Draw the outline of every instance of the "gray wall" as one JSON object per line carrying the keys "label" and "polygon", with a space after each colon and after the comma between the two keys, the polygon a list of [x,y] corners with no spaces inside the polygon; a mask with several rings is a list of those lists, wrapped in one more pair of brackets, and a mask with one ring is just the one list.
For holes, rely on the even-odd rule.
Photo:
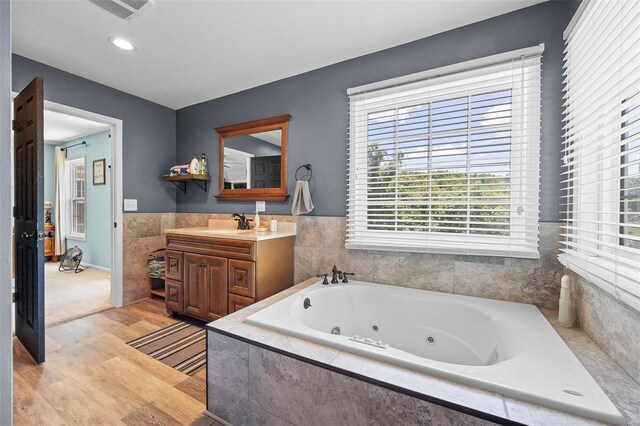
{"label": "gray wall", "polygon": [[[503,52],[545,43],[543,63],[542,126],[541,221],[558,221],[560,200],[562,55],[563,45],[562,33],[578,5],[574,2],[551,1],[420,40],[234,94],[177,110],[177,157],[179,162],[189,161],[193,152],[206,152],[212,165],[217,165],[217,136],[214,127],[286,113],[293,115],[289,127],[288,189],[291,194],[294,187],[294,171],[301,164],[312,163],[316,187],[314,195],[315,215],[341,216],[346,214],[347,122],[347,88]],[[177,196],[177,212],[215,212],[254,211],[253,203],[219,202],[211,197],[217,193],[217,166],[209,170],[215,176],[207,196],[201,191],[193,191]],[[284,214],[290,212],[290,201],[282,203],[267,202],[267,213]]]}
{"label": "gray wall", "polygon": [[11,268],[11,205],[11,186],[7,183],[11,174],[11,133],[10,128],[11,112],[11,5],[9,1],[0,0],[0,176],[4,176],[4,184],[0,185],[0,390],[0,425],[12,425],[12,372],[13,368],[12,355],[12,308],[11,297],[12,291]]}
{"label": "gray wall", "polygon": [[123,198],[138,198],[138,210],[142,212],[175,212],[175,191],[172,185],[161,181],[160,175],[168,173],[169,167],[175,164],[176,148],[176,116],[173,110],[106,86],[17,55],[13,55],[13,73],[12,86],[14,91],[18,92],[36,76],[44,76],[45,99],[54,102],[123,120]]}

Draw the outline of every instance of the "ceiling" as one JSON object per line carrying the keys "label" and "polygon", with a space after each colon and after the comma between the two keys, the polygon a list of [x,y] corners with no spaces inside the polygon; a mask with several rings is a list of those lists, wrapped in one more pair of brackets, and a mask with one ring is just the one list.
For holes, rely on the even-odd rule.
{"label": "ceiling", "polygon": [[279,147],[281,146],[282,136],[282,130],[273,130],[269,131],[251,134],[249,135]]}
{"label": "ceiling", "polygon": [[[383,1],[353,0],[319,1],[283,1],[159,0],[136,19],[126,21],[110,14],[88,0],[13,0],[13,52],[174,109],[212,99],[442,32],[538,3],[543,0],[463,0]],[[120,36],[129,40],[138,48],[132,52],[120,51],[106,41],[109,36]]]}
{"label": "ceiling", "polygon": [[45,143],[56,145],[60,143],[76,139],[103,131],[107,130],[111,127],[105,124],[66,114],[45,110],[44,115],[44,135]]}

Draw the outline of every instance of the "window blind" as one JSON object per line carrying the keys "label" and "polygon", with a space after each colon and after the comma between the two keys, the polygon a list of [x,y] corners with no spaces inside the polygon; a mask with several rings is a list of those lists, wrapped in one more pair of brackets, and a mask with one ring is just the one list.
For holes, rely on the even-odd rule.
{"label": "window blind", "polygon": [[613,295],[640,310],[640,1],[583,1],[579,11],[566,32],[565,67],[565,122],[564,161],[566,168],[564,175],[564,241],[560,261]]}
{"label": "window blind", "polygon": [[491,255],[538,258],[538,230],[541,57],[543,47],[539,46],[444,68],[349,90],[349,112],[348,213],[346,247],[352,249],[375,249],[443,253]]}

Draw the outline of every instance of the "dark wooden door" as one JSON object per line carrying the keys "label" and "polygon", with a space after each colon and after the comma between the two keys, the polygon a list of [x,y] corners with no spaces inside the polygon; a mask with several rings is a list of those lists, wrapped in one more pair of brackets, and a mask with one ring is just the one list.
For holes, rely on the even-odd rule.
{"label": "dark wooden door", "polygon": [[202,318],[205,316],[204,307],[205,296],[204,292],[205,276],[205,268],[206,268],[204,256],[196,255],[184,253],[184,313]]}
{"label": "dark wooden door", "polygon": [[214,320],[219,318],[227,314],[227,277],[228,271],[226,258],[210,256],[206,256],[204,261],[205,265],[205,289],[206,301],[205,306],[207,319]]}
{"label": "dark wooden door", "polygon": [[43,135],[44,127],[43,118],[44,112],[43,81],[42,77],[35,77],[14,100],[14,173],[15,185],[14,189],[15,275],[15,334],[37,363],[43,363],[45,358],[44,299],[44,213],[43,178],[44,154]]}
{"label": "dark wooden door", "polygon": [[251,188],[280,188],[281,168],[281,156],[266,156],[262,157],[251,157]]}

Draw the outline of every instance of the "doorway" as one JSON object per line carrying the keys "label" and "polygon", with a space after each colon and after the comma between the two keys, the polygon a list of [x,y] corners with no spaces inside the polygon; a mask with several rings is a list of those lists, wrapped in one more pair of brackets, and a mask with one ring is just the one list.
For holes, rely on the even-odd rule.
{"label": "doorway", "polygon": [[[45,322],[47,326],[80,317],[112,307],[121,307],[123,302],[122,251],[123,234],[121,226],[122,220],[122,120],[116,119],[45,100],[45,211],[45,231],[52,230],[55,234],[62,230],[63,237],[56,249],[55,238],[47,239],[45,245]],[[73,262],[65,266],[69,271],[60,271],[61,254],[66,250],[77,246],[83,253],[77,272]],[[56,150],[65,152],[58,163],[65,163],[56,183]],[[56,188],[61,188],[66,195],[60,199],[56,199]],[[58,206],[67,211],[60,215],[55,212]]]}
{"label": "doorway", "polygon": [[[111,126],[72,115],[45,110],[44,119],[44,174],[45,236],[44,244],[45,300],[45,325],[51,325],[77,318],[112,307],[110,295],[111,287],[111,208]],[[74,255],[70,259],[63,257],[70,250]]]}

